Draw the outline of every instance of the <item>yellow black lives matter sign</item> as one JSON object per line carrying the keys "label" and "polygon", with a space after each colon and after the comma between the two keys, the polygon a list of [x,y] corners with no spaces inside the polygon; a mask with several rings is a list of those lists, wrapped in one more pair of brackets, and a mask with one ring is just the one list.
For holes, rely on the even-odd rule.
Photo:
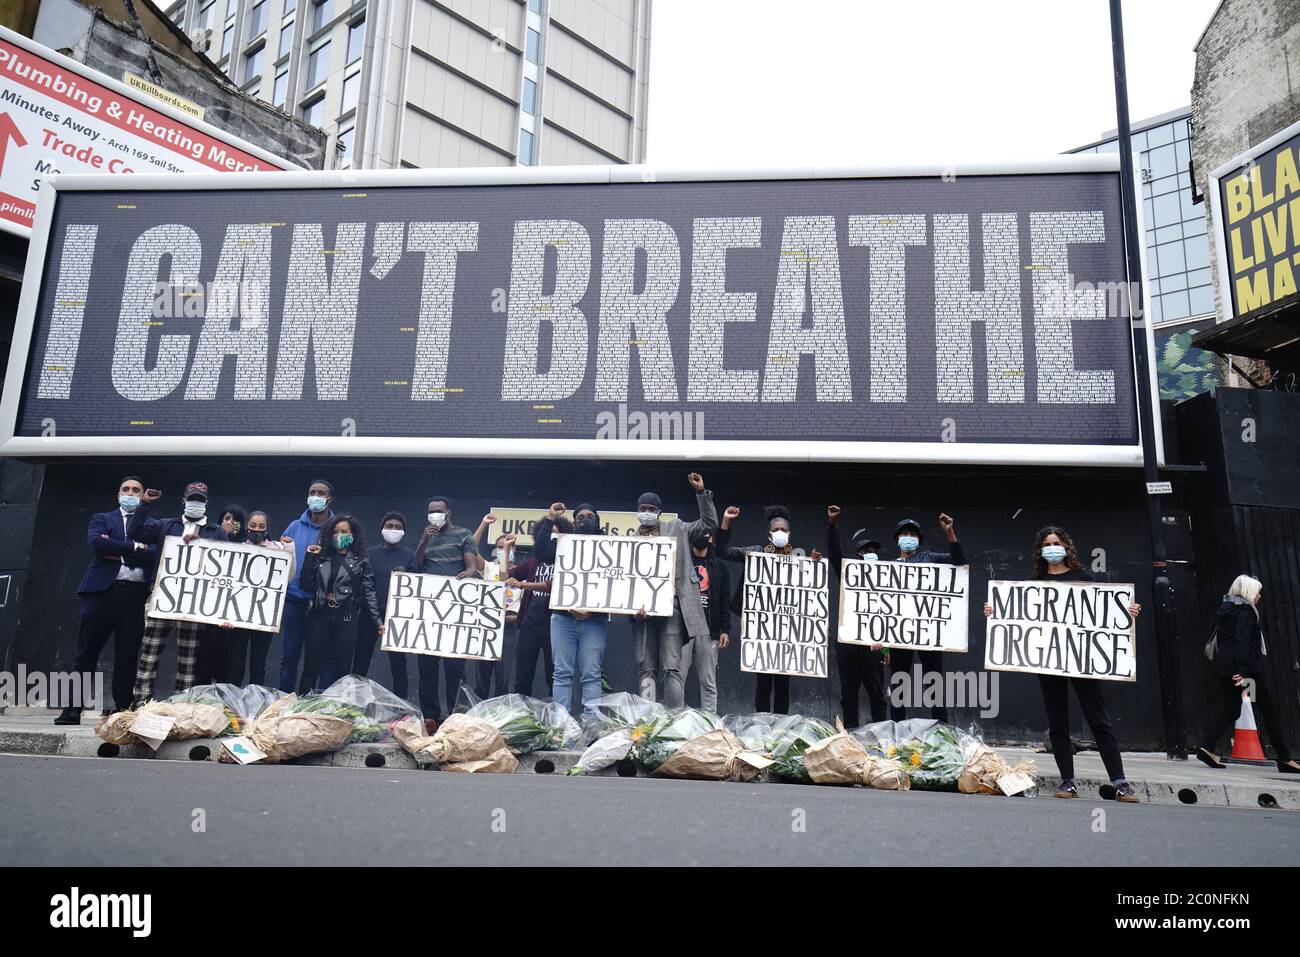
{"label": "yellow black lives matter sign", "polygon": [[1297,292],[1297,276],[1300,272],[1300,170],[1297,163],[1300,138],[1299,133],[1275,146],[1234,172],[1220,177],[1219,184],[1229,290],[1235,316],[1261,308]]}

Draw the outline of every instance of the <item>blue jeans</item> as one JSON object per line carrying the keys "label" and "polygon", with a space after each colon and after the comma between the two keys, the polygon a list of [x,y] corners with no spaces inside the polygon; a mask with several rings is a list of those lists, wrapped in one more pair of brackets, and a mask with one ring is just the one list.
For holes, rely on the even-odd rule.
{"label": "blue jeans", "polygon": [[282,616],[281,631],[282,644],[280,659],[279,690],[288,693],[297,691],[299,667],[304,641],[307,604],[290,598],[286,600]]}
{"label": "blue jeans", "polygon": [[590,710],[590,703],[601,695],[601,677],[607,637],[607,617],[595,615],[581,622],[570,615],[555,612],[551,614],[550,633],[554,663],[553,696],[565,708],[572,711],[572,688],[576,672],[580,686],[584,712]]}

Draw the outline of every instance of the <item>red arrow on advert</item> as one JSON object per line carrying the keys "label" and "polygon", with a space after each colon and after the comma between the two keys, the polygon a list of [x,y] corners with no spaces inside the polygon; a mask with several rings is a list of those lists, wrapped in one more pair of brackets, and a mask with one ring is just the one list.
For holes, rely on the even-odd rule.
{"label": "red arrow on advert", "polygon": [[0,117],[0,169],[3,168],[5,156],[11,139],[19,147],[27,146],[27,142],[21,134],[17,125],[8,113],[2,113]]}

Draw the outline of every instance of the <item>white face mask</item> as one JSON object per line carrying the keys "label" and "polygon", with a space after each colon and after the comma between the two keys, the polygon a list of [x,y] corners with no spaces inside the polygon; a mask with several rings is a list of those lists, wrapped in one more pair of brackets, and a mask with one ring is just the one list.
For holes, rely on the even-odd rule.
{"label": "white face mask", "polygon": [[427,517],[430,525],[436,528],[441,528],[446,522],[446,512],[430,512]]}
{"label": "white face mask", "polygon": [[771,540],[773,545],[777,548],[785,548],[789,541],[789,535],[788,531],[780,530],[771,532]]}
{"label": "white face mask", "polygon": [[206,511],[206,503],[202,501],[187,501],[184,506],[184,516],[194,522],[205,517]]}
{"label": "white face mask", "polygon": [[643,509],[638,511],[638,518],[641,525],[647,527],[657,524],[659,520],[659,512],[648,509]]}
{"label": "white face mask", "polygon": [[385,528],[381,530],[381,534],[385,542],[389,544],[398,544],[404,537],[405,533],[404,529]]}

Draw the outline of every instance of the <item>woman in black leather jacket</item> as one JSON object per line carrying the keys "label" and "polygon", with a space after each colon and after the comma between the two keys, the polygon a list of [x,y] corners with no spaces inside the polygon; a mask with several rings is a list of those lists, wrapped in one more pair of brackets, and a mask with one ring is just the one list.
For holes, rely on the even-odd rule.
{"label": "woman in black leather jacket", "polygon": [[308,546],[300,576],[299,586],[311,596],[307,610],[305,662],[299,686],[300,695],[312,691],[323,664],[332,659],[340,670],[351,666],[357,636],[358,620],[368,620],[383,634],[383,622],[377,598],[372,568],[367,558],[359,521],[350,515],[337,515],[324,525],[318,542]]}
{"label": "woman in black leather jacket", "polygon": [[1300,765],[1291,758],[1285,726],[1265,684],[1264,657],[1267,653],[1257,608],[1263,593],[1261,582],[1249,576],[1240,575],[1233,583],[1216,614],[1215,630],[1216,646],[1211,663],[1217,677],[1219,700],[1210,702],[1201,746],[1195,755],[1204,763],[1213,768],[1224,768],[1214,750],[1221,735],[1235,724],[1241,711],[1243,690],[1251,681],[1254,689],[1253,701],[1275,750],[1278,771],[1284,773],[1300,773]]}

